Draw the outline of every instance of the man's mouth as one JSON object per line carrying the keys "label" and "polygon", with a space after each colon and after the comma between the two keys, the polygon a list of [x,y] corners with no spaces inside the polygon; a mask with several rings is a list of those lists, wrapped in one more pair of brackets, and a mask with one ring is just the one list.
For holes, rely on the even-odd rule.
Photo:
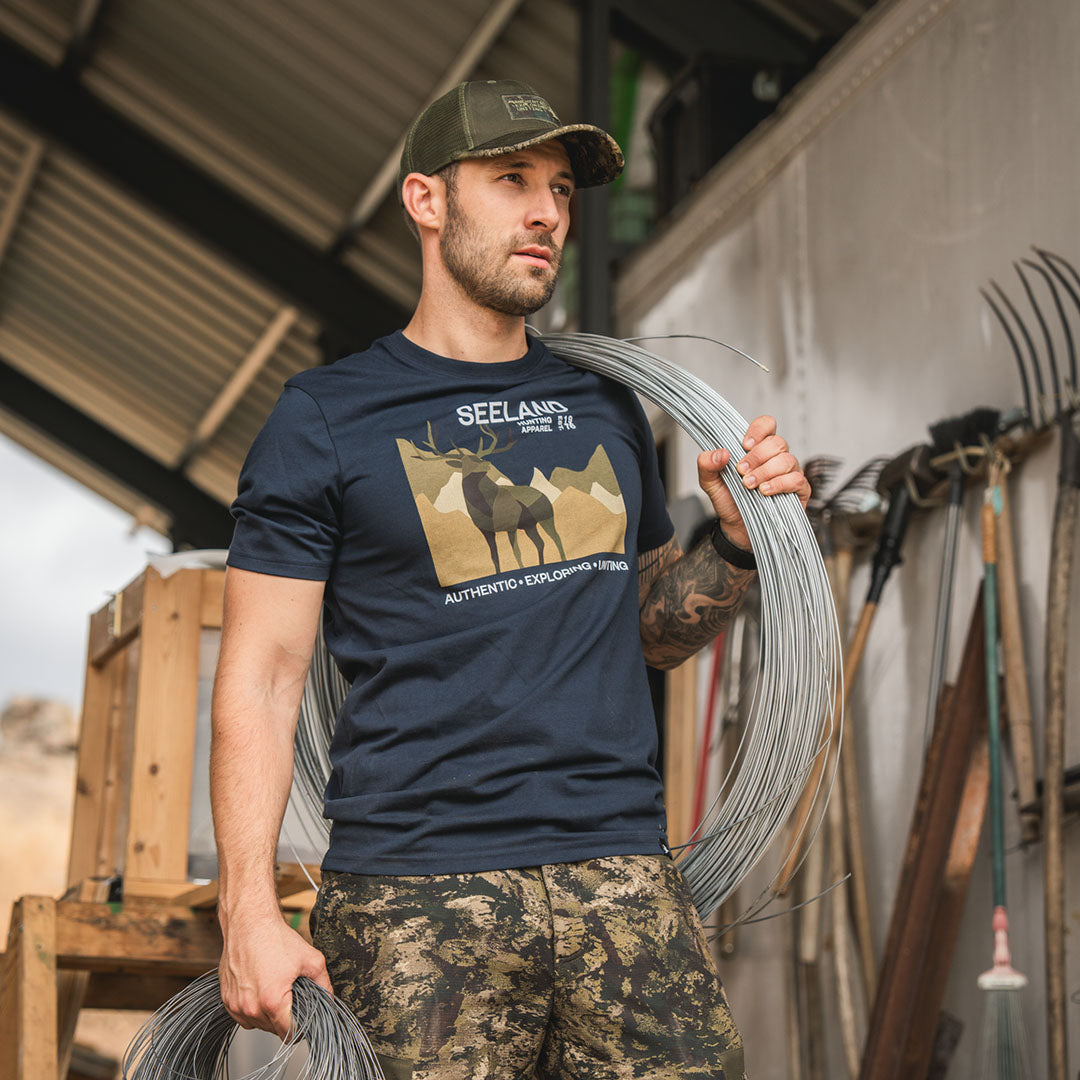
{"label": "man's mouth", "polygon": [[546,268],[552,266],[552,253],[550,249],[534,245],[515,250],[513,254],[531,265]]}

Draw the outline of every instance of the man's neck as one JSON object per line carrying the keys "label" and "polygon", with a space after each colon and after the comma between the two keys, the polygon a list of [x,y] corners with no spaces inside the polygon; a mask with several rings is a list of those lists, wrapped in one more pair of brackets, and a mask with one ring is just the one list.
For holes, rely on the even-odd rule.
{"label": "man's neck", "polygon": [[504,315],[459,297],[450,298],[448,303],[434,298],[426,288],[410,321],[404,329],[405,336],[416,345],[441,356],[473,362],[497,363],[520,359],[528,350],[524,317]]}

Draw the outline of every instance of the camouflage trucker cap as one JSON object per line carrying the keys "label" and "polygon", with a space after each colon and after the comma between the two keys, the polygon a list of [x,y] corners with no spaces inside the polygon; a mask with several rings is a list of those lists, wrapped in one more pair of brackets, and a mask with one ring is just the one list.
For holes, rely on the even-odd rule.
{"label": "camouflage trucker cap", "polygon": [[526,83],[509,80],[463,82],[424,109],[410,127],[402,153],[398,176],[398,199],[401,203],[402,182],[411,171],[431,175],[450,163],[468,158],[492,157],[558,137],[567,151],[578,187],[587,187],[609,183],[621,173],[624,163],[622,151],[612,136],[598,127],[587,124],[563,125],[547,101]]}

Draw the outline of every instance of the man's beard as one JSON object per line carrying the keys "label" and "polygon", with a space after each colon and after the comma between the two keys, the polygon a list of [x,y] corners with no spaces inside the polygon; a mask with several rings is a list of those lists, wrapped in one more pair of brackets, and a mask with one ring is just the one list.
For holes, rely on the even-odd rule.
{"label": "man's beard", "polygon": [[[447,270],[469,298],[478,304],[505,315],[528,316],[543,307],[553,294],[561,258],[561,249],[550,232],[523,233],[500,255],[500,244],[492,238],[488,240],[483,231],[465,214],[448,186],[447,197],[447,223],[440,237],[440,251]],[[528,276],[521,280],[507,263],[514,251],[533,245],[547,247],[551,253],[550,270],[530,265]]]}

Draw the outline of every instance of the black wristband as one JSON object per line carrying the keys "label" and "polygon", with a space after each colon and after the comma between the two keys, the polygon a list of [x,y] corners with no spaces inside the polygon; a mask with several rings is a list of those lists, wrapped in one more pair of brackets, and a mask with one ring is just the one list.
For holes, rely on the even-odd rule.
{"label": "black wristband", "polygon": [[721,558],[736,568],[756,571],[757,567],[756,559],[753,552],[739,547],[730,542],[723,532],[719,519],[714,522],[710,535],[712,545]]}

